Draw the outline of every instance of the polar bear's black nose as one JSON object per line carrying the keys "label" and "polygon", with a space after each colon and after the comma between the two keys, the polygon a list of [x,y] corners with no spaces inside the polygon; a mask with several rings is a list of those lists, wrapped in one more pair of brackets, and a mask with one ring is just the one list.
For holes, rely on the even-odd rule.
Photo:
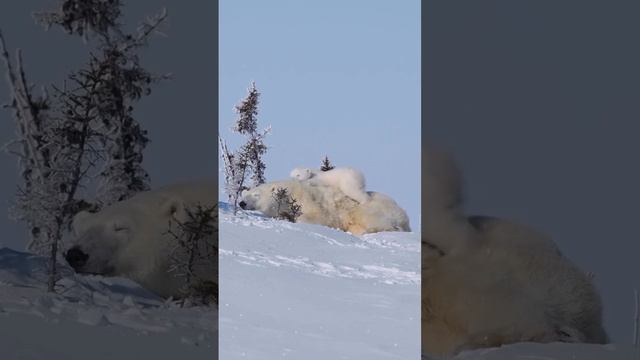
{"label": "polar bear's black nose", "polygon": [[70,249],[66,252],[65,258],[71,267],[72,267],[76,270],[80,268],[85,265],[90,255],[84,253],[79,247],[75,246]]}
{"label": "polar bear's black nose", "polygon": [[245,209],[246,205],[246,202],[242,201],[240,201],[238,205],[243,209]]}

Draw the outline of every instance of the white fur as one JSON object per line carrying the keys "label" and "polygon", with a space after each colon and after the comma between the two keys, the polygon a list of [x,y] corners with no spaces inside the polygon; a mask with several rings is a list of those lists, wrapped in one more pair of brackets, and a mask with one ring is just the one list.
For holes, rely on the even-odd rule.
{"label": "white fur", "polygon": [[365,203],[359,203],[334,186],[313,184],[306,181],[284,180],[263,184],[243,192],[242,197],[244,208],[250,210],[258,210],[271,217],[276,217],[276,203],[272,195],[272,190],[284,187],[301,206],[302,214],[298,219],[299,222],[320,224],[350,232],[357,235],[367,233],[386,231],[410,231],[409,221],[405,212],[389,197],[383,194],[372,192],[368,195],[370,199]]}
{"label": "white fur", "polygon": [[[74,236],[68,247],[76,246],[89,256],[87,262],[79,272],[129,277],[148,289],[162,296],[180,296],[180,280],[167,272],[169,265],[169,252],[174,249],[176,239],[167,233],[169,221],[172,217],[184,222],[186,216],[184,210],[186,206],[198,204],[209,207],[217,202],[214,182],[203,181],[172,185],[155,190],[141,193],[129,199],[112,205],[95,214],[81,212],[74,219]],[[203,279],[217,282],[217,259],[208,266],[196,269]],[[211,239],[211,245],[218,239]]]}
{"label": "white fur", "polygon": [[363,203],[368,200],[368,196],[365,190],[366,187],[364,175],[359,171],[355,169],[346,167],[344,168],[336,168],[327,171],[323,171],[300,167],[292,170],[290,174],[291,178],[301,181],[308,181],[312,184],[324,185],[337,187],[346,195],[359,202]]}
{"label": "white fur", "polygon": [[423,203],[426,210],[423,235],[422,306],[423,321],[422,340],[424,354],[435,356],[448,356],[464,349],[494,346],[523,341],[546,342],[559,341],[601,343],[608,341],[602,325],[602,310],[599,296],[590,279],[564,256],[550,238],[529,227],[506,220],[488,217],[467,217],[462,212],[461,176],[451,157],[442,152],[432,151],[425,156],[427,160]]}

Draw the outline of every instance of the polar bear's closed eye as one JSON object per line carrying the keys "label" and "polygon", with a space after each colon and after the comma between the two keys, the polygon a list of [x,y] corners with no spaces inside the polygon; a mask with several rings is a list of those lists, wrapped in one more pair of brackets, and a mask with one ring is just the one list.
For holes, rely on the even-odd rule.
{"label": "polar bear's closed eye", "polygon": [[112,227],[113,231],[118,232],[124,232],[128,231],[130,227],[126,224],[123,222],[114,222],[112,225]]}

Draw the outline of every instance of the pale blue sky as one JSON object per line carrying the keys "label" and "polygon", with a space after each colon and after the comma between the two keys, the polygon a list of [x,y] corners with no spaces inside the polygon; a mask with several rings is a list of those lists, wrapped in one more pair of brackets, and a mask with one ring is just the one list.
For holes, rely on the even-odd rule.
{"label": "pale blue sky", "polygon": [[419,230],[420,188],[420,2],[416,0],[390,1],[355,1],[220,0],[219,33],[219,132],[234,148],[242,138],[230,132],[235,116],[233,106],[244,96],[251,81],[255,81],[261,95],[259,123],[263,128],[271,124],[272,134],[267,138],[268,152],[266,159],[268,181],[286,178],[294,166],[316,167],[326,153],[336,166],[350,166],[361,169],[367,178],[367,189],[389,194],[408,212],[414,232]]}

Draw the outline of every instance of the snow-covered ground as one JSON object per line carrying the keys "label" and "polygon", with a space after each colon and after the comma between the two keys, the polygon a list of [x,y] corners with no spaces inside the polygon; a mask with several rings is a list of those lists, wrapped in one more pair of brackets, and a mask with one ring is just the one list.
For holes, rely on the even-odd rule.
{"label": "snow-covered ground", "polygon": [[[44,258],[0,247],[0,359],[18,360],[189,359],[217,359],[219,355],[223,360],[246,359],[266,360],[285,358],[300,360],[352,359],[363,360],[388,359],[420,359],[420,242],[418,233],[378,233],[359,237],[318,225],[296,224],[266,218],[255,212],[240,212],[234,216],[225,204],[221,203],[220,222],[220,313],[210,307],[180,308],[173,303],[159,298],[127,279],[77,275],[65,267],[58,294],[45,293]],[[460,353],[455,360],[640,360],[640,352],[629,345],[539,344],[524,343]]]}
{"label": "snow-covered ground", "polygon": [[0,251],[0,360],[47,360],[166,359],[217,359],[217,311],[212,308],[181,308],[170,302],[164,301],[127,279],[77,275],[67,268],[62,268],[65,276],[59,283],[60,288],[57,294],[45,293],[44,258],[2,247]]}
{"label": "snow-covered ground", "polygon": [[220,358],[225,360],[244,359],[274,359],[331,360],[420,359],[420,242],[418,233],[379,233],[358,237],[319,225],[292,223],[266,218],[255,212],[239,212],[235,217],[225,204],[220,203],[220,299],[219,326]]}
{"label": "snow-covered ground", "polygon": [[[612,344],[606,345],[579,344],[559,343],[545,344],[535,343],[520,343],[503,346],[499,348],[493,348],[470,351],[461,353],[451,360],[640,360],[640,352],[638,349],[628,345],[616,345]],[[431,359],[423,356],[423,360],[429,360]]]}

